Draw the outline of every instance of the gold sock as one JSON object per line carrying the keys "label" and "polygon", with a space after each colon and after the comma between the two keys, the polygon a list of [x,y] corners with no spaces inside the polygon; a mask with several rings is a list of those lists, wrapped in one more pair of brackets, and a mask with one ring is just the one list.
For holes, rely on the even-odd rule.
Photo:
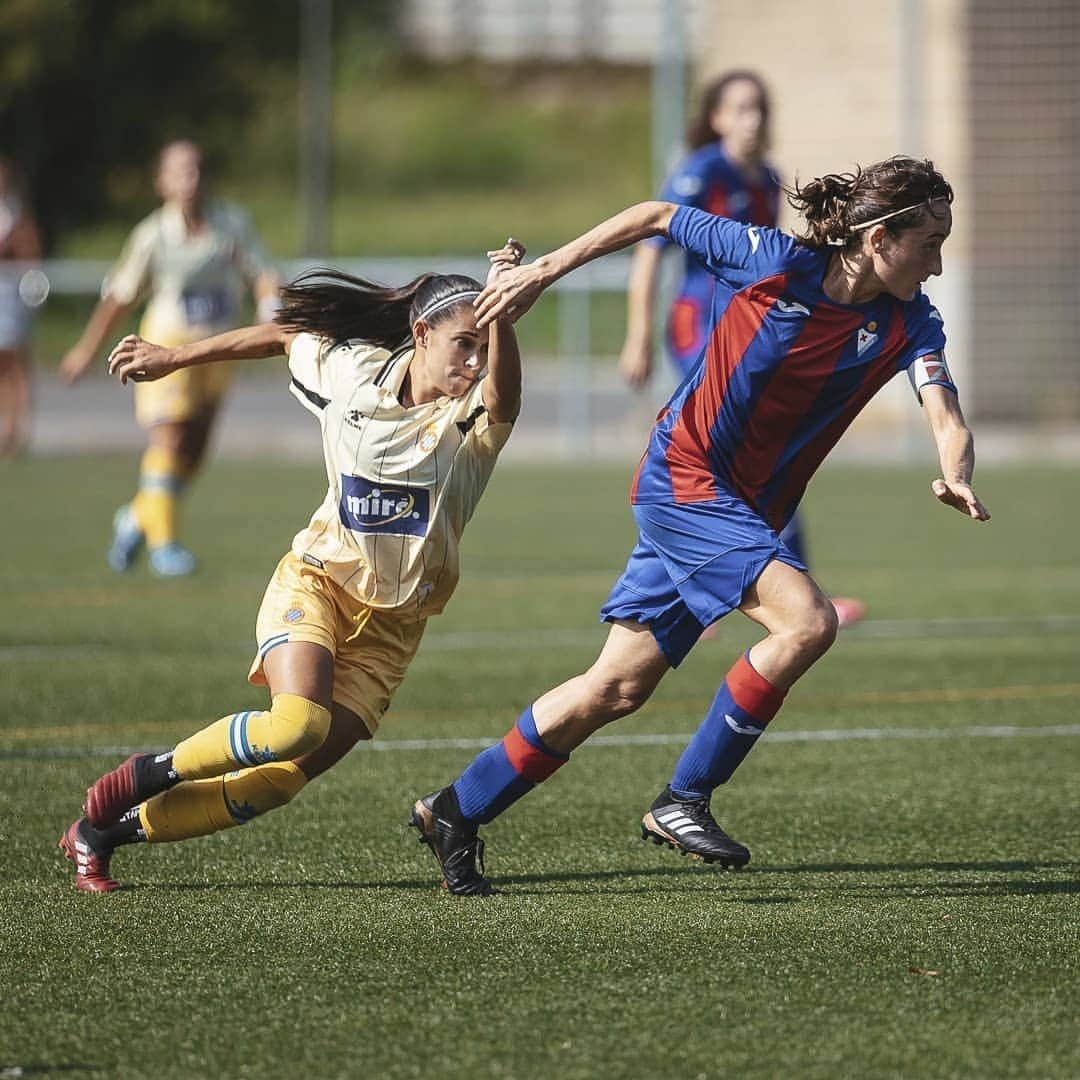
{"label": "gold sock", "polygon": [[222,777],[183,782],[143,803],[139,809],[140,823],[150,843],[176,841],[209,834],[244,823],[255,817],[289,802],[307,784],[307,777],[293,761],[282,761],[229,773]]}
{"label": "gold sock", "polygon": [[183,780],[219,776],[238,767],[254,766],[273,761],[284,761],[300,757],[321,745],[329,731],[330,717],[328,710],[302,697],[281,693],[273,698],[270,711],[246,711],[226,716],[178,744],[173,753],[173,768]]}
{"label": "gold sock", "polygon": [[163,447],[151,445],[145,452],[141,461],[138,491],[131,504],[132,513],[145,534],[148,546],[154,548],[175,540],[176,535],[178,499],[186,480],[186,467],[180,456]]}

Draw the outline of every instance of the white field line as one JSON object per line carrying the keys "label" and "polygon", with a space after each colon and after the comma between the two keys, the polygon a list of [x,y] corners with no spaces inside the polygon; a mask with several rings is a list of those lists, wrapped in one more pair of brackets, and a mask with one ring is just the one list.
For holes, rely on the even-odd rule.
{"label": "white field line", "polygon": [[[914,638],[991,637],[1025,636],[1035,631],[1066,634],[1080,631],[1080,615],[1059,614],[1039,616],[1007,616],[968,618],[869,620],[843,631],[843,640],[856,641],[867,638],[910,639]],[[527,649],[546,646],[597,645],[605,631],[600,624],[589,627],[532,630],[432,632],[426,635],[420,653],[486,649]],[[125,651],[129,647],[122,643],[90,642],[58,644],[32,643],[0,646],[0,663],[14,663],[62,657],[90,656]],[[254,642],[243,643],[235,642],[226,647],[246,654],[254,651]],[[140,654],[154,650],[138,650]]]}
{"label": "white field line", "polygon": [[[1080,737],[1080,724],[1029,726],[998,725],[994,726],[969,726],[946,729],[934,728],[866,728],[775,732],[767,735],[767,742],[827,742],[985,738],[1024,738],[1050,736]],[[356,752],[382,752],[456,750],[481,750],[496,744],[497,738],[402,739],[376,740],[357,744]],[[102,756],[118,756],[155,749],[143,746],[104,746],[87,748],[0,748],[0,759],[54,759]],[[586,747],[617,747],[686,745],[692,733],[657,733],[652,734],[598,735],[587,741]]]}

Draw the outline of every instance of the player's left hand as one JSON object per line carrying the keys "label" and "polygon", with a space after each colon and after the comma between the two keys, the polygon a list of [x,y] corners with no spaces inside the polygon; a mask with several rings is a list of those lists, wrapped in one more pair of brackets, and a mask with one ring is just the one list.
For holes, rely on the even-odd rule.
{"label": "player's left hand", "polygon": [[940,502],[957,510],[978,521],[988,521],[991,515],[975,494],[969,484],[958,482],[948,482],[938,477],[931,484],[931,491]]}
{"label": "player's left hand", "polygon": [[491,264],[486,281],[486,285],[490,285],[504,272],[520,264],[526,252],[525,246],[511,236],[501,249],[486,252]]}
{"label": "player's left hand", "polygon": [[171,373],[180,367],[175,358],[175,350],[156,345],[146,341],[135,335],[127,335],[114,347],[108,359],[108,370],[111,375],[119,375],[122,384],[126,384],[128,379],[135,381],[153,381]]}

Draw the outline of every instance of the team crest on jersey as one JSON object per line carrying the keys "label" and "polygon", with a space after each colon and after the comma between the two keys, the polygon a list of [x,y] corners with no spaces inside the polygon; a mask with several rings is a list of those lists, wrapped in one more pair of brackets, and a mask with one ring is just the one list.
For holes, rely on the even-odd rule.
{"label": "team crest on jersey", "polygon": [[427,534],[430,510],[430,491],[425,488],[375,482],[356,476],[342,475],[339,519],[345,527],[358,533],[423,536]]}
{"label": "team crest on jersey", "polygon": [[425,453],[430,453],[437,446],[439,439],[439,434],[437,426],[433,424],[425,428],[420,437],[418,444],[420,450]]}
{"label": "team crest on jersey", "polygon": [[878,340],[878,335],[872,331],[872,327],[876,327],[876,323],[872,323],[865,327],[860,327],[857,337],[857,355],[860,356]]}
{"label": "team crest on jersey", "polygon": [[283,621],[290,623],[294,623],[300,621],[303,617],[304,613],[301,608],[291,607],[283,613]]}

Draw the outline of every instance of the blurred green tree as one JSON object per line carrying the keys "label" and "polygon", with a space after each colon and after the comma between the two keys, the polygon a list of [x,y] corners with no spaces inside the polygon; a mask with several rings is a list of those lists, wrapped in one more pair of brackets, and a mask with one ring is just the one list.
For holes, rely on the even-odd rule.
{"label": "blurred green tree", "polygon": [[[167,139],[186,135],[199,139],[211,160],[226,153],[239,127],[258,105],[258,76],[270,66],[296,72],[300,0],[142,0],[130,4],[107,0],[5,0],[0,7],[0,153],[13,157],[24,173],[48,241],[64,229],[122,205],[128,213],[147,208],[152,199],[146,175],[155,150]],[[358,17],[385,25],[393,16],[388,0],[362,0],[349,4],[349,21]]]}

